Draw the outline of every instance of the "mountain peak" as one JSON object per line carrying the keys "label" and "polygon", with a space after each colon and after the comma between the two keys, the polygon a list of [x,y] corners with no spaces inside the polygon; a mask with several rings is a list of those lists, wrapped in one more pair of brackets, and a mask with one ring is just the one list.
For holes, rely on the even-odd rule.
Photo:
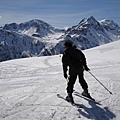
{"label": "mountain peak", "polygon": [[32,20],[22,23],[18,24],[16,23],[4,24],[6,25],[2,28],[6,30],[18,31],[22,29],[27,29],[28,31],[28,28],[33,27],[37,27],[37,28],[42,26],[43,27],[47,28],[50,27],[51,29],[52,26],[41,20],[36,19],[32,19]]}
{"label": "mountain peak", "polygon": [[90,16],[90,17],[82,19],[78,25],[72,27],[72,29],[70,29],[70,33],[75,33],[71,31],[77,31],[78,34],[82,33],[81,32],[85,34],[86,34],[87,31],[91,28],[93,28],[97,30],[100,30],[104,31],[102,25],[92,16]]}
{"label": "mountain peak", "polygon": [[91,17],[86,18],[87,21],[97,21],[93,16],[89,16]]}
{"label": "mountain peak", "polygon": [[109,19],[103,19],[105,20],[101,20],[100,22],[105,23],[111,23],[115,24],[115,22],[113,20]]}
{"label": "mountain peak", "polygon": [[20,33],[25,34],[32,36],[37,34],[37,36],[42,37],[43,37],[49,34],[49,33],[53,33],[56,29],[47,23],[41,20],[35,19],[22,23],[18,24],[15,23],[7,24],[3,27],[3,29],[13,31]]}
{"label": "mountain peak", "polygon": [[50,25],[43,21],[38,19],[33,19],[29,21],[24,23],[25,25],[27,23],[31,25],[36,24],[37,25],[41,25],[41,24],[45,25],[50,26]]}
{"label": "mountain peak", "polygon": [[85,18],[78,24],[80,25],[87,24],[91,25],[95,25],[99,23],[98,22],[93,16],[89,16],[91,17]]}
{"label": "mountain peak", "polygon": [[104,26],[109,26],[109,28],[115,29],[116,28],[120,28],[119,25],[112,20],[108,19],[103,19],[105,20],[101,20],[100,23]]}

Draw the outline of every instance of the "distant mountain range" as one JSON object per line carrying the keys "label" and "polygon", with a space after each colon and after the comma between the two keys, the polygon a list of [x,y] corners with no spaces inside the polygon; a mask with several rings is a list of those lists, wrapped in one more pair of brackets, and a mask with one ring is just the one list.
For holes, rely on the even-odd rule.
{"label": "distant mountain range", "polygon": [[18,23],[5,24],[5,26],[0,28],[0,62],[3,61],[13,59],[29,57],[38,56],[52,55],[59,54],[63,52],[63,45],[65,41],[69,39],[69,40],[73,41],[76,46],[80,49],[86,49],[98,46],[104,44],[114,41],[119,40],[120,38],[120,28],[117,23],[116,23],[112,20],[104,20],[98,21],[92,16],[90,17],[82,19],[79,24],[68,28],[67,30],[58,28],[56,28],[50,25],[43,21],[35,19],[24,23],[16,24]]}

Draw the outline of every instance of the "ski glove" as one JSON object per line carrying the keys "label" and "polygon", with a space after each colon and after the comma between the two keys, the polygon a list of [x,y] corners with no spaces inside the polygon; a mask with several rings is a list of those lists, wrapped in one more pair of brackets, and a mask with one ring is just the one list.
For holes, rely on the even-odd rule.
{"label": "ski glove", "polygon": [[90,69],[86,66],[84,67],[86,71],[90,71]]}
{"label": "ski glove", "polygon": [[67,79],[68,75],[67,77],[67,73],[64,73],[64,78]]}

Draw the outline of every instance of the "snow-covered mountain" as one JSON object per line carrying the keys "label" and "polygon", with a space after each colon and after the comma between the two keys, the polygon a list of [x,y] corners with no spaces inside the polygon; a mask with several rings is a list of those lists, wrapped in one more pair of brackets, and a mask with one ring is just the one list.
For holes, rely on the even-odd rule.
{"label": "snow-covered mountain", "polygon": [[68,28],[68,29],[65,33],[65,37],[66,39],[70,39],[75,42],[77,46],[83,48],[81,49],[86,49],[90,48],[104,44],[117,40],[120,38],[120,27],[115,23],[111,20],[106,20],[98,22],[92,15],[91,17],[83,19],[79,24],[70,28]]}
{"label": "snow-covered mountain", "polygon": [[103,20],[98,22],[92,15],[91,17],[85,18],[77,25],[71,27],[66,30],[58,28],[53,27],[43,21],[35,19],[27,22],[18,24],[16,23],[6,24],[4,27],[0,28],[0,61],[19,58],[24,57],[41,56],[48,55],[52,55],[59,54],[63,52],[63,47],[64,41],[69,39],[73,41],[76,46],[81,49],[86,49],[90,48],[104,44],[117,40],[120,38],[120,27],[112,20]]}
{"label": "snow-covered mountain", "polygon": [[[46,49],[46,41],[45,39],[47,35],[48,41],[50,36],[54,36],[55,34],[59,34],[64,32],[64,29],[55,28],[48,24],[40,20],[36,20],[36,19],[24,23],[18,24],[15,23],[7,24],[2,28],[0,30],[0,61],[8,60],[13,59],[27,57],[37,56],[44,55],[50,55],[55,53],[49,53],[49,50]],[[49,48],[51,51],[50,47]]]}
{"label": "snow-covered mountain", "polygon": [[8,60],[13,59],[28,57],[37,55],[44,47],[45,46],[43,42],[41,42],[38,40],[27,35],[23,34],[19,34],[16,32],[9,31],[2,29],[0,29],[0,41],[1,39],[0,44],[0,61]]}
{"label": "snow-covered mountain", "polygon": [[59,55],[38,57],[27,58],[7,61],[3,62],[0,62],[0,120],[120,120],[120,91],[119,93],[120,87],[120,54],[119,56],[120,48],[120,40],[108,44],[85,50],[83,52],[86,56],[88,65],[91,70],[91,73],[97,77],[102,84],[106,86],[114,95],[109,94],[109,92],[97,81],[88,73],[90,72],[84,72],[85,78],[87,82],[89,87],[89,91],[92,97],[99,101],[101,105],[96,104],[88,100],[83,98],[79,93],[83,91],[77,79],[74,89],[76,92],[73,93],[74,100],[77,105],[82,108],[78,108],[73,106],[64,100],[57,97],[58,93],[65,97],[67,96],[66,90],[67,82],[64,78],[62,69],[61,58]]}
{"label": "snow-covered mountain", "polygon": [[18,24],[16,23],[6,24],[3,28],[4,30],[8,30],[13,31],[24,34],[36,37],[43,37],[48,35],[49,34],[54,34],[56,32],[61,32],[61,30],[53,27],[45,22],[37,19],[32,19],[34,20],[31,20],[27,22]]}

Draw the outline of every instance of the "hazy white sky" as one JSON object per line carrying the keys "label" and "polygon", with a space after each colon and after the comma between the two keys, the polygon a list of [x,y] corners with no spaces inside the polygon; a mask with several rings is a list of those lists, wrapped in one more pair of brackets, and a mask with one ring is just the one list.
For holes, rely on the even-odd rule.
{"label": "hazy white sky", "polygon": [[120,0],[0,0],[0,26],[4,26],[7,22],[7,24],[14,22],[19,23],[28,21],[32,19],[38,19],[42,20],[55,27],[70,27],[74,25],[77,25],[82,19],[90,16],[94,16],[97,20],[107,19],[111,19],[113,20],[120,25]]}

